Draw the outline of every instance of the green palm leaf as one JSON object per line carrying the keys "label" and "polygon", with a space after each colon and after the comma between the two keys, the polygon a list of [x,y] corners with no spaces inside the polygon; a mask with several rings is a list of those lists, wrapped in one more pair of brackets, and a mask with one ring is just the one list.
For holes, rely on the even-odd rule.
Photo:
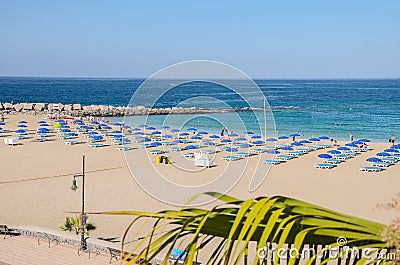
{"label": "green palm leaf", "polygon": [[[361,249],[373,247],[374,251],[385,249],[385,244],[378,234],[386,227],[382,224],[337,212],[298,200],[281,196],[277,196],[269,198],[263,197],[242,201],[232,197],[214,192],[205,193],[219,200],[222,204],[209,210],[194,208],[183,208],[179,210],[170,210],[154,213],[127,211],[107,212],[102,214],[114,214],[138,216],[129,227],[125,234],[142,218],[152,219],[156,220],[151,231],[130,251],[137,254],[128,264],[133,264],[139,259],[150,261],[163,253],[163,264],[167,264],[168,259],[174,247],[183,244],[186,254],[183,264],[191,264],[196,260],[197,254],[210,244],[215,244],[215,248],[208,259],[207,264],[239,264],[247,254],[250,242],[256,242],[258,250],[268,244],[274,244],[279,248],[290,245],[299,250],[303,249],[307,245],[319,245],[331,247],[338,247],[337,238],[344,237],[348,240],[347,246]],[[289,265],[294,265],[299,262],[298,258],[291,258],[289,260]],[[342,249],[337,258],[343,258],[348,250]],[[272,262],[279,265],[280,259],[276,254]],[[309,257],[307,264],[312,264],[316,257]],[[325,257],[320,261],[325,263],[333,258]],[[252,264],[259,264],[257,258]],[[360,259],[358,263],[366,260]],[[166,232],[166,227],[170,228]]]}

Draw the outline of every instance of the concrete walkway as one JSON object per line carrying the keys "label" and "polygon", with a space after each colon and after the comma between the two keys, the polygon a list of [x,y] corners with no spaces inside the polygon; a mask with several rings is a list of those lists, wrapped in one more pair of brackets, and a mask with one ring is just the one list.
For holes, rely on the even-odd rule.
{"label": "concrete walkway", "polygon": [[[8,237],[7,235],[6,239],[0,238],[0,265],[10,264],[11,265],[17,265],[19,264],[24,265],[28,264],[33,265],[37,264],[43,265],[58,264],[62,265],[67,264],[109,264],[110,256],[111,255],[91,253],[90,258],[88,253],[82,253],[78,256],[77,248],[70,245],[51,243],[50,248],[47,242],[42,242],[39,246],[36,238],[21,236]],[[119,264],[119,261],[113,259],[112,264]]]}

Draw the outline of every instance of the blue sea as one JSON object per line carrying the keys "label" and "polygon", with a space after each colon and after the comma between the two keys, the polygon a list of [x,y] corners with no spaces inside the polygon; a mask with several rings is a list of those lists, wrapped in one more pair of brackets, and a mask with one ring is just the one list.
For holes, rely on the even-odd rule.
{"label": "blue sea", "polygon": [[[325,135],[341,140],[348,139],[351,132],[357,138],[370,138],[371,140],[387,142],[390,136],[394,135],[396,139],[400,139],[400,79],[393,79],[321,80],[296,80],[288,79],[282,80],[271,79],[267,80],[254,80],[267,99],[273,115],[273,122],[268,116],[267,127],[267,134],[276,130],[276,135],[287,135],[293,133],[305,134],[306,137]],[[224,125],[230,131],[241,133],[244,128],[261,133],[264,127],[263,120],[263,99],[250,91],[246,98],[248,102],[244,101],[241,96],[223,86],[205,82],[193,82],[175,86],[173,80],[169,80],[171,89],[157,100],[155,107],[193,106],[202,107],[244,107],[249,106],[261,108],[256,115],[259,120],[250,112],[242,111],[238,114],[230,112],[217,113],[204,116],[200,115],[161,115],[148,118],[147,123],[157,126],[165,122],[174,127],[188,126],[196,126],[212,132],[219,132]],[[80,103],[84,105],[102,105],[125,106],[129,104],[132,96],[138,87],[143,83],[144,79],[82,78],[47,78],[15,77],[0,77],[0,102],[37,102]],[[149,98],[158,91],[157,82],[153,84],[140,98],[135,100],[135,104],[146,105]],[[242,93],[246,93],[247,83],[240,80],[231,80],[227,82],[241,88]],[[134,125],[144,122],[143,117],[131,117],[126,120]],[[113,118],[114,121],[122,118]]]}

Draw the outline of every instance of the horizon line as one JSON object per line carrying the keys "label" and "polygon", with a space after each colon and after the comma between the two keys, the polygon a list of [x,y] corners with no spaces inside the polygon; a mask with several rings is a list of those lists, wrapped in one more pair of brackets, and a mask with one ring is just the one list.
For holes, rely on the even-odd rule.
{"label": "horizon line", "polygon": [[[396,77],[250,77],[251,79],[258,80],[385,80],[389,80],[400,79],[400,76]],[[54,78],[54,79],[58,78],[73,79],[73,78],[78,79],[134,79],[145,80],[149,77],[139,77],[117,76],[70,76],[42,75],[44,76],[39,75],[35,76],[36,75],[1,75],[0,73],[0,78]],[[221,78],[219,79],[238,80],[243,80],[240,78]],[[184,79],[191,79],[189,78],[181,78]],[[170,80],[177,79],[175,78]]]}

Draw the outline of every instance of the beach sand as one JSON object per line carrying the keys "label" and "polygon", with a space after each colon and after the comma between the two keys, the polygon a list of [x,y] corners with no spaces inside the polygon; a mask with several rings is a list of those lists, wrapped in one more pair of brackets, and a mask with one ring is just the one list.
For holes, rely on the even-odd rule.
{"label": "beach sand", "polygon": [[[7,116],[5,129],[15,130],[18,121],[23,119],[27,121],[32,134],[27,135],[32,138],[21,141],[22,145],[8,147],[0,137],[0,223],[12,226],[21,226],[25,225],[51,228],[57,230],[71,212],[79,212],[81,208],[81,190],[74,192],[70,189],[73,178],[71,174],[80,174],[82,155],[86,155],[86,211],[91,212],[121,210],[130,210],[155,212],[167,209],[177,209],[177,207],[163,202],[148,194],[135,182],[126,163],[124,153],[115,149],[113,145],[97,148],[89,148],[87,143],[69,146],[56,136],[51,137],[52,141],[41,143],[33,142],[38,121],[42,117],[23,115]],[[221,153],[216,154],[214,167],[197,172],[183,171],[173,165],[155,164],[155,157],[147,154],[146,149],[138,149],[127,152],[127,159],[132,161],[134,174],[151,175],[155,169],[169,180],[182,185],[190,186],[208,183],[222,174],[232,174],[232,179],[244,169],[243,174],[228,194],[241,199],[263,196],[283,195],[299,199],[348,214],[388,224],[395,216],[395,212],[375,210],[377,203],[388,202],[399,190],[400,165],[394,165],[379,173],[359,172],[360,167],[370,164],[364,160],[389,147],[389,143],[370,143],[374,150],[363,153],[339,165],[330,171],[313,168],[315,164],[321,161],[316,155],[325,153],[327,149],[315,151],[277,166],[272,166],[264,182],[253,192],[249,192],[249,185],[254,168],[268,173],[268,166],[259,162],[261,156],[253,156],[245,160],[234,162],[221,161]],[[97,229],[90,235],[94,237],[120,237],[133,217],[122,216],[90,215],[90,221],[96,223]],[[172,154],[173,161],[189,170],[195,170],[192,161],[188,161],[176,154]],[[176,194],[157,182],[153,186],[164,193],[170,193],[184,202],[190,194]],[[264,154],[262,160],[273,156]],[[212,203],[201,207],[210,207]],[[81,135],[79,140],[86,140]],[[77,184],[82,185],[79,178]]]}

